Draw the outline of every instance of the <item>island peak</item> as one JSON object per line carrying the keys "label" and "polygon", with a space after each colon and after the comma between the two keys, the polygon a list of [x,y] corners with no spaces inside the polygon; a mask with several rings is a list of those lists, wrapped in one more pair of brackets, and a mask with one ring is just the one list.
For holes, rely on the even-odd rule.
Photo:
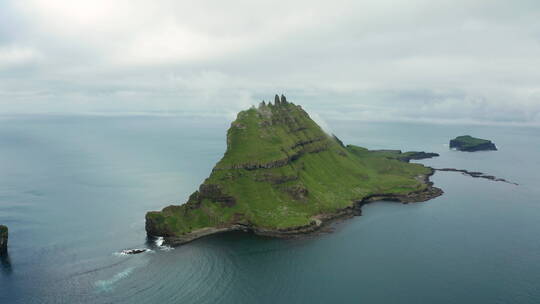
{"label": "island peak", "polygon": [[325,223],[334,218],[358,215],[363,204],[376,200],[387,199],[404,202],[426,201],[443,193],[428,180],[434,171],[420,164],[412,164],[403,161],[435,155],[396,153],[391,154],[374,151],[364,154],[360,152],[363,148],[355,146],[345,146],[336,136],[325,133],[300,106],[290,102],[283,96],[276,95],[273,103],[262,102],[257,106],[239,113],[227,132],[227,149],[208,177],[183,205],[171,205],[160,211],[148,212],[146,216],[146,230],[150,236],[162,236],[169,244],[181,244],[206,235],[233,230],[248,230],[257,234],[282,237],[308,233],[318,230]]}

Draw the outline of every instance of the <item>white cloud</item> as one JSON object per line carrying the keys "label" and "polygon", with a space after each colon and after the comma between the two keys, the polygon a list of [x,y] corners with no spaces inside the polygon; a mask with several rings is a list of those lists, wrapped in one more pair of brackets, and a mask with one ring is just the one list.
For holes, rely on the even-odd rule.
{"label": "white cloud", "polygon": [[540,4],[536,1],[466,0],[356,1],[257,1],[237,0],[161,1],[131,0],[105,1],[20,0],[0,5],[0,87],[0,112],[66,111],[75,112],[107,112],[182,111],[208,113],[231,113],[281,92],[324,117],[337,116],[375,120],[404,120],[473,121],[485,123],[540,124],[540,69]]}
{"label": "white cloud", "polygon": [[2,69],[11,68],[31,63],[36,61],[40,59],[41,54],[35,50],[31,48],[26,47],[22,47],[14,45],[4,46],[0,45],[0,70]]}

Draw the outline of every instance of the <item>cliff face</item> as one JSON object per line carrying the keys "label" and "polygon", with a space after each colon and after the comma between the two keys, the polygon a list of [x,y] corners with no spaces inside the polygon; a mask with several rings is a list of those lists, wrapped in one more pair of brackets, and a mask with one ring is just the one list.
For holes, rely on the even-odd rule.
{"label": "cliff face", "polygon": [[489,140],[482,139],[473,137],[468,135],[463,136],[459,136],[454,139],[450,140],[449,145],[451,149],[456,149],[462,151],[470,152],[481,151],[496,151],[497,149],[494,143]]}
{"label": "cliff face", "polygon": [[433,170],[418,164],[409,164],[373,153],[365,157],[358,155],[334,136],[327,135],[309,116],[301,107],[276,96],[274,104],[262,102],[259,107],[240,112],[227,133],[227,149],[223,157],[216,165],[210,175],[182,206],[169,206],[158,212],[148,212],[146,216],[146,230],[150,235],[174,238],[181,242],[215,232],[242,229],[252,230],[260,234],[272,235],[296,233],[310,231],[320,224],[321,220],[351,210],[357,203],[370,196],[386,194],[398,197],[404,197],[427,191],[431,186],[426,180]]}
{"label": "cliff face", "polygon": [[8,229],[6,226],[2,225],[0,225],[0,254],[7,252],[8,236]]}

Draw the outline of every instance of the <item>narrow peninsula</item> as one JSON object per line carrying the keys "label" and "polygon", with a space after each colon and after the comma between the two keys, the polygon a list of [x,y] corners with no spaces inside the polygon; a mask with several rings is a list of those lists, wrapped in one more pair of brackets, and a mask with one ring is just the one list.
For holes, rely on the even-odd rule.
{"label": "narrow peninsula", "polygon": [[408,163],[411,159],[437,156],[421,152],[403,153],[398,150],[375,151],[352,145],[345,146],[336,136],[326,134],[300,106],[287,101],[285,97],[276,95],[274,103],[263,103],[239,113],[227,132],[227,148],[223,157],[215,166],[210,175],[190,197],[185,204],[168,206],[161,211],[154,211],[146,213],[146,230],[149,236],[162,236],[170,245],[179,245],[210,234],[235,230],[250,231],[256,234],[277,237],[289,237],[314,232],[331,220],[359,215],[361,206],[372,201],[389,200],[405,203],[426,201],[442,194],[442,190],[433,186],[429,179],[435,170],[420,164]]}
{"label": "narrow peninsula", "polygon": [[480,151],[496,151],[497,149],[495,145],[492,141],[484,139],[476,138],[469,135],[465,135],[463,136],[459,136],[454,139],[450,140],[449,145],[451,149],[455,149],[461,151],[471,152]]}

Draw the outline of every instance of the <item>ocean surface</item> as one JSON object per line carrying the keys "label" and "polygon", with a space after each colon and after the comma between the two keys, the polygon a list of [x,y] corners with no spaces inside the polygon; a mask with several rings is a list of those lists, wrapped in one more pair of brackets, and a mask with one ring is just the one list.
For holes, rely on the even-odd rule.
{"label": "ocean surface", "polygon": [[[334,232],[301,239],[285,240],[263,238],[245,233],[232,233],[210,237],[173,249],[145,237],[144,212],[184,202],[205,178],[224,152],[226,130],[230,122],[224,118],[137,116],[0,116],[0,222],[10,227],[9,256],[0,260],[0,303],[386,303],[540,303],[540,128],[398,123],[369,123],[357,121],[327,121],[333,132],[345,142],[375,149],[421,150],[440,153],[438,158],[420,161],[428,165],[480,171],[516,182],[520,186],[469,177],[456,172],[438,172],[431,179],[446,192],[443,196],[427,202],[407,205],[389,202],[377,202],[365,207],[363,215],[334,225]],[[465,134],[492,139],[500,149],[496,152],[458,152],[448,150],[448,139]],[[149,248],[149,252],[136,255],[121,255],[122,249]]]}

